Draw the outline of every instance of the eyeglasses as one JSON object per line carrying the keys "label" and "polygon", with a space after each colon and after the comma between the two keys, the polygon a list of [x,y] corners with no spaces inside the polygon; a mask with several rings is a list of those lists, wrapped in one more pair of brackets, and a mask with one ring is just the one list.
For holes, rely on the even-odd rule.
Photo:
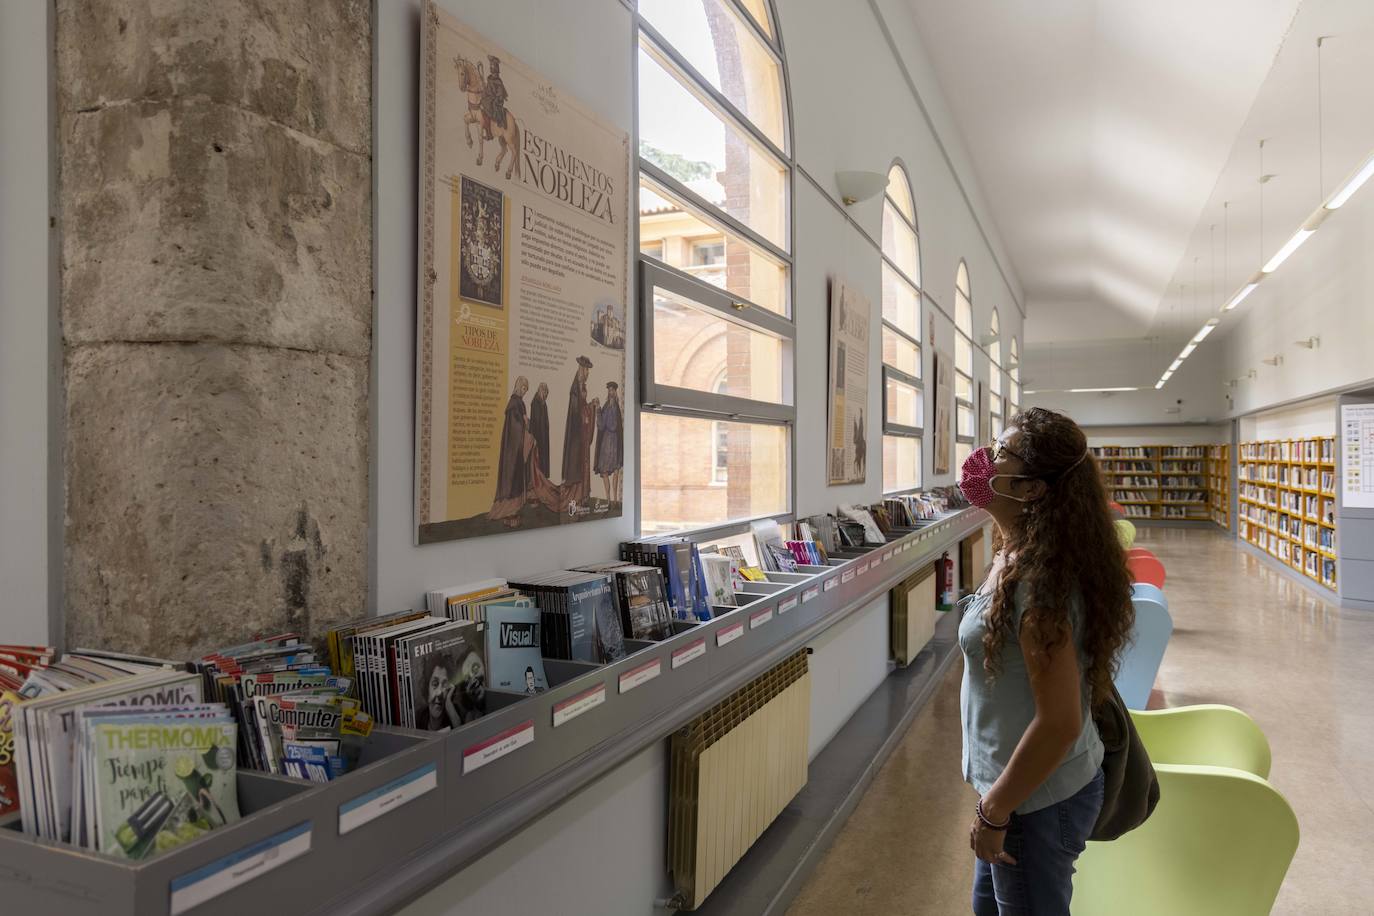
{"label": "eyeglasses", "polygon": [[1024,463],[1028,463],[1023,456],[1009,448],[999,439],[992,442],[988,447],[993,457],[994,462],[1000,462],[1005,460],[1009,457],[1016,458]]}

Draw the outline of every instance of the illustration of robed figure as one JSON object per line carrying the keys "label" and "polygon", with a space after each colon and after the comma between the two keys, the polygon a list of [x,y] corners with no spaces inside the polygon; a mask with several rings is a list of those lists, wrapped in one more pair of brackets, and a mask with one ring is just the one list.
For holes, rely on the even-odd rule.
{"label": "illustration of robed figure", "polygon": [[591,468],[590,452],[595,421],[595,409],[588,403],[586,379],[593,364],[586,356],[579,356],[577,360],[579,367],[570,388],[569,399],[565,428],[562,467],[562,484],[568,502],[581,504],[589,495]]}
{"label": "illustration of robed figure", "polygon": [[550,458],[549,421],[547,401],[548,389],[546,384],[540,383],[530,406],[529,429],[538,450],[537,463],[543,475],[547,478],[550,468]]}
{"label": "illustration of robed figure", "polygon": [[557,513],[566,501],[562,489],[548,480],[536,462],[538,447],[529,427],[524,397],[528,390],[528,381],[522,376],[517,379],[505,411],[498,462],[497,491],[487,518],[500,520],[509,527],[519,527],[519,511],[527,501],[538,502]]}

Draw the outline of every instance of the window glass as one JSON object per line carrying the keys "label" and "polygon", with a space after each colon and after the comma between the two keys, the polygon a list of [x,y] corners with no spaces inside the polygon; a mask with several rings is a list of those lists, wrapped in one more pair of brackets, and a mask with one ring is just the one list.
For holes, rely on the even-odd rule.
{"label": "window glass", "polygon": [[885,415],[888,422],[904,426],[919,428],[923,427],[923,416],[920,390],[898,379],[887,377],[885,381]]}
{"label": "window glass", "polygon": [[[657,245],[657,250],[647,253],[672,266],[692,274],[701,280],[776,313],[787,314],[787,267],[761,249],[712,222],[662,188],[642,178],[639,198],[641,249],[648,242]],[[692,266],[689,240],[713,235],[719,238],[724,250],[723,262],[714,265]]]}
{"label": "window glass", "polygon": [[964,401],[971,402],[973,397],[972,388],[972,381],[970,377],[961,372],[955,371],[955,394],[957,399]]}
{"label": "window glass", "polygon": [[710,240],[691,242],[691,265],[696,267],[705,266],[715,266],[724,264],[725,258],[725,246],[723,238]]}
{"label": "window glass", "polygon": [[886,188],[886,196],[911,225],[916,225],[914,201],[909,182],[904,171],[900,165],[893,165],[888,174],[888,184]]}
{"label": "window glass", "polygon": [[740,6],[748,13],[755,23],[765,35],[771,38],[773,35],[771,21],[768,14],[767,0],[740,0]]}
{"label": "window glass", "polygon": [[640,50],[639,77],[640,86],[639,107],[640,154],[710,203],[785,251],[788,246],[786,227],[788,192],[787,169],[726,118],[708,106],[700,95],[692,91],[677,70],[669,67],[662,57],[645,45]]}
{"label": "window glass", "polygon": [[883,363],[916,378],[921,378],[919,348],[907,338],[885,325],[882,330],[883,352]]}
{"label": "window glass", "polygon": [[[642,534],[646,536],[787,512],[789,451],[787,427],[684,417],[645,411],[641,416],[641,502]],[[724,486],[717,482],[718,444],[724,435]]]}
{"label": "window glass", "polygon": [[[973,370],[972,346],[968,339],[960,335],[956,335],[955,348],[955,365],[957,370],[966,376],[971,377]],[[967,394],[959,396],[967,397]]]}
{"label": "window glass", "polygon": [[957,422],[956,430],[958,436],[971,438],[975,436],[975,428],[973,410],[969,407],[961,404],[956,406]]}
{"label": "window glass", "polygon": [[781,404],[783,389],[783,353],[781,340],[719,316],[716,312],[666,290],[656,289],[654,295],[654,377],[655,383]]}
{"label": "window glass", "polygon": [[914,283],[920,284],[920,273],[917,235],[898,213],[890,199],[884,201],[882,233],[882,250],[896,267]]}
{"label": "window glass", "polygon": [[973,447],[972,443],[967,443],[957,442],[955,447],[956,465],[955,463],[956,473],[956,480],[959,472],[958,469],[962,468],[964,463],[972,453]]}
{"label": "window glass", "polygon": [[916,290],[884,261],[881,268],[883,297],[882,301],[883,317],[885,321],[902,330],[911,338],[919,338],[919,321],[920,299]]}
{"label": "window glass", "polygon": [[638,0],[640,14],[671,43],[675,50],[780,149],[786,149],[783,112],[785,108],[779,62],[725,0]]}
{"label": "window glass", "polygon": [[885,492],[920,488],[922,479],[921,466],[921,440],[916,437],[893,435],[884,435],[883,440],[883,487]]}

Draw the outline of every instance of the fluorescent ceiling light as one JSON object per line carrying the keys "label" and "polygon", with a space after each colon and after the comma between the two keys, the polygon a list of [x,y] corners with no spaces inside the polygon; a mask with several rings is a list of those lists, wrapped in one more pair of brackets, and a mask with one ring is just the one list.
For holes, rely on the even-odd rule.
{"label": "fluorescent ceiling light", "polygon": [[1155,386],[1154,386],[1156,390],[1162,389],[1165,383],[1166,379],[1162,379],[1157,382]]}
{"label": "fluorescent ceiling light", "polygon": [[1180,360],[1186,359],[1196,348],[1197,343],[1189,342],[1181,351],[1178,358]]}
{"label": "fluorescent ceiling light", "polygon": [[1215,328],[1219,323],[1219,319],[1213,318],[1206,322],[1192,340],[1192,344],[1200,344]]}
{"label": "fluorescent ceiling light", "polygon": [[1161,381],[1166,381],[1172,377],[1173,371],[1168,369],[1161,377]]}
{"label": "fluorescent ceiling light", "polygon": [[1315,229],[1299,229],[1271,259],[1262,269],[1262,273],[1269,274],[1277,270],[1279,266],[1311,236],[1315,233]]}
{"label": "fluorescent ceiling light", "polygon": [[1353,194],[1367,181],[1374,176],[1374,156],[1371,156],[1360,170],[1339,190],[1329,200],[1324,206],[1328,210],[1334,210],[1346,203]]}
{"label": "fluorescent ceiling light", "polygon": [[1168,371],[1172,372],[1177,370],[1181,366],[1182,362],[1182,358],[1176,358],[1170,366]]}
{"label": "fluorescent ceiling light", "polygon": [[1258,287],[1258,280],[1252,280],[1239,290],[1235,296],[1225,305],[1224,310],[1231,310],[1235,308]]}
{"label": "fluorescent ceiling light", "polygon": [[1069,389],[1068,391],[1072,393],[1118,392],[1126,392],[1139,390],[1135,387],[1099,387],[1097,388],[1085,388]]}

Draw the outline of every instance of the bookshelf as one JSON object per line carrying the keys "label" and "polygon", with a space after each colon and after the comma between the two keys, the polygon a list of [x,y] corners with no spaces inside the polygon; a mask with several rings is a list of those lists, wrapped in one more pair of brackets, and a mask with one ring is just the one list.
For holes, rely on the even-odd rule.
{"label": "bookshelf", "polygon": [[1334,439],[1328,438],[1257,441],[1240,444],[1238,458],[1238,536],[1303,575],[1331,589],[1336,589],[1336,507]]}
{"label": "bookshelf", "polygon": [[1223,528],[1229,529],[1230,483],[1229,446],[1225,445],[1206,446],[1208,505],[1211,520]]}
{"label": "bookshelf", "polygon": [[1209,520],[1211,503],[1208,472],[1208,446],[1147,445],[1143,446],[1125,446],[1105,445],[1091,448],[1101,466],[1109,498],[1122,505],[1126,518],[1168,520]]}

